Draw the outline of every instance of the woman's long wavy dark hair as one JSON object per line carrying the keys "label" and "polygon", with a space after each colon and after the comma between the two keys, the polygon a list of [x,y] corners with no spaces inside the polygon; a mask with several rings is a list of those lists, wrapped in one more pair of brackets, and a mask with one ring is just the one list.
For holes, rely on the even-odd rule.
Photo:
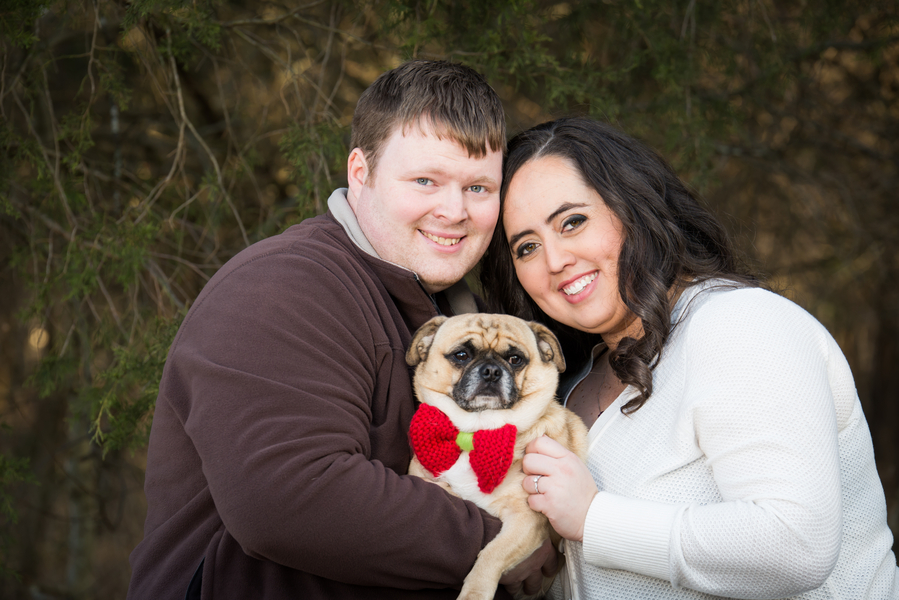
{"label": "woman's long wavy dark hair", "polygon": [[[627,414],[639,409],[652,394],[652,372],[672,331],[670,293],[712,279],[724,279],[737,286],[761,286],[760,282],[739,259],[723,226],[709,210],[702,206],[665,161],[648,147],[608,125],[587,118],[571,117],[544,123],[520,134],[510,141],[504,167],[501,195],[503,206],[513,175],[530,160],[553,155],[570,161],[623,224],[624,238],[618,263],[618,291],[628,309],[642,321],[643,335],[640,339],[624,338],[610,354],[610,366],[621,381],[635,386],[641,392],[621,409]],[[480,276],[489,309],[544,323],[558,335],[570,360],[573,354],[585,357],[598,337],[568,327],[548,317],[526,293],[518,281],[500,212],[498,225],[481,265]]]}

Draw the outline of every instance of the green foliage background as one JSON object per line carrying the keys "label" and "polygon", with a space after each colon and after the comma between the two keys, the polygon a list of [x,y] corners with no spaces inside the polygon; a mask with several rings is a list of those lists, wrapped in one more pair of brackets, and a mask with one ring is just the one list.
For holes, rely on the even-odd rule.
{"label": "green foliage background", "polygon": [[0,597],[122,598],[128,581],[127,553],[141,538],[143,455],[166,351],[186,310],[210,276],[240,249],[325,209],[324,200],[343,180],[352,109],[359,94],[378,74],[413,56],[461,61],[483,71],[505,102],[510,134],[558,115],[585,114],[611,121],[660,150],[726,221],[749,259],[829,327],[850,359],[871,428],[894,531],[899,531],[899,444],[892,433],[899,420],[899,323],[896,194],[899,159],[899,26],[895,2],[728,0],[717,2],[643,0],[563,2],[539,0],[320,0],[269,2],[230,0],[4,0],[0,12],[0,421],[0,529]]}

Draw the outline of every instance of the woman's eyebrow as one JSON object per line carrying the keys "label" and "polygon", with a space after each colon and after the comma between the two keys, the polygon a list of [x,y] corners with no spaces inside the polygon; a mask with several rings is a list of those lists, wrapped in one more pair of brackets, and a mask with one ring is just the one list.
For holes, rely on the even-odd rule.
{"label": "woman's eyebrow", "polygon": [[518,240],[523,237],[534,233],[534,230],[528,229],[530,230],[525,230],[516,234],[509,239],[508,244],[512,248]]}
{"label": "woman's eyebrow", "polygon": [[[576,208],[581,208],[589,205],[585,203],[563,203],[546,218],[545,222],[548,226],[559,215],[569,210]],[[534,233],[534,230],[529,229],[521,232],[511,237],[508,242],[510,247],[514,245],[521,237]]]}
{"label": "woman's eyebrow", "polygon": [[588,206],[587,204],[583,203],[564,203],[552,213],[548,216],[546,220],[546,224],[550,224],[556,217],[565,212],[574,208],[580,208]]}

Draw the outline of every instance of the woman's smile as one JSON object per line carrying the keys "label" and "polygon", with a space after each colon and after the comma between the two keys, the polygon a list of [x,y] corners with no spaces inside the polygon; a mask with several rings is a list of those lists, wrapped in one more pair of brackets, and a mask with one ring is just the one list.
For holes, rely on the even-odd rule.
{"label": "woman's smile", "polygon": [[567,296],[569,296],[569,301],[573,303],[579,301],[585,297],[590,292],[585,292],[585,290],[596,278],[598,274],[598,270],[578,278],[570,283],[563,283],[560,290]]}

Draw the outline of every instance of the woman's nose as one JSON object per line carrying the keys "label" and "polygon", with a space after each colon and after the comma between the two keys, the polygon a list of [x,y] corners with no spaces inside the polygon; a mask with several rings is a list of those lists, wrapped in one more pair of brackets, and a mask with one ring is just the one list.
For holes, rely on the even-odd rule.
{"label": "woman's nose", "polygon": [[562,243],[544,241],[544,250],[547,267],[550,273],[557,273],[561,272],[568,266],[575,262],[575,257],[569,250],[566,245]]}

